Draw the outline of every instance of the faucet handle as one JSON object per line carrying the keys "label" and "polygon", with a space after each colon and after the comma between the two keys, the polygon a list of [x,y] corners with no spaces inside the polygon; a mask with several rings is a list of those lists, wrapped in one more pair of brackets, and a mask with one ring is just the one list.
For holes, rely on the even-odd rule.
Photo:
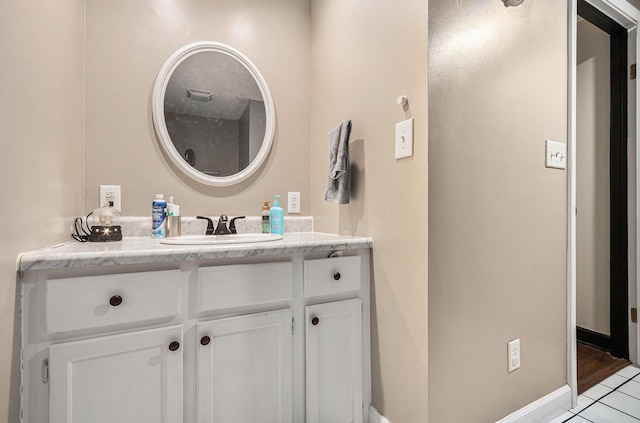
{"label": "faucet handle", "polygon": [[214,228],[213,224],[212,219],[202,216],[196,216],[196,218],[206,220],[207,222],[206,236],[207,235],[212,235],[214,232]]}
{"label": "faucet handle", "polygon": [[236,226],[235,221],[238,219],[243,219],[247,216],[238,216],[233,218],[232,217],[229,227],[229,229],[232,234],[237,234]]}

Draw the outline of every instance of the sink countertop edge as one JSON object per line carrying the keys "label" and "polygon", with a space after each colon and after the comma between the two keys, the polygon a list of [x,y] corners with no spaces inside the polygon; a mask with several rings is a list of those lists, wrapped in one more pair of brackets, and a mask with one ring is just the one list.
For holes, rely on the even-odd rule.
{"label": "sink countertop edge", "polygon": [[73,241],[47,248],[22,253],[19,259],[18,272],[48,269],[62,269],[66,268],[161,263],[180,261],[203,260],[250,257],[310,252],[355,249],[369,249],[373,247],[373,238],[366,237],[332,234],[317,232],[301,232],[299,233],[285,233],[283,239],[277,241],[235,244],[207,245],[180,245],[160,244],[161,240],[148,237],[129,237],[117,242],[99,243],[80,243]]}

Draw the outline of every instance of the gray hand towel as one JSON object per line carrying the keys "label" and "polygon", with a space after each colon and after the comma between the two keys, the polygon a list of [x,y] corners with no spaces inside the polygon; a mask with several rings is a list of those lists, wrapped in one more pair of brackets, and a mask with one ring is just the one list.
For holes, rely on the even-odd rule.
{"label": "gray hand towel", "polygon": [[329,169],[327,189],[325,195],[325,200],[335,204],[348,204],[350,200],[350,172],[349,149],[349,139],[351,128],[351,120],[344,120],[342,123],[328,134],[329,150]]}

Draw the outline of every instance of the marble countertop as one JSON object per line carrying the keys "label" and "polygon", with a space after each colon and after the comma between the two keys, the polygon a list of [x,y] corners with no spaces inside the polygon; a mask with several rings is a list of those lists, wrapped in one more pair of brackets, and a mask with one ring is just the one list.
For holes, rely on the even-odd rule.
{"label": "marble countertop", "polygon": [[258,243],[213,245],[173,245],[161,244],[159,239],[153,239],[149,237],[125,237],[122,241],[103,243],[80,243],[74,241],[38,250],[23,253],[18,257],[17,270],[23,272],[31,270],[58,269],[77,267],[162,263],[177,261],[202,260],[249,257],[337,250],[372,248],[373,242],[372,238],[312,232],[285,233],[282,240]]}

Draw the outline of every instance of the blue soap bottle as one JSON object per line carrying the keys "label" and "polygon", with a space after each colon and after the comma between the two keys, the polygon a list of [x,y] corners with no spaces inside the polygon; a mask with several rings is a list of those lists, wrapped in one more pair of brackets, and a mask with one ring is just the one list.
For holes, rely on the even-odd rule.
{"label": "blue soap bottle", "polygon": [[280,195],[276,194],[275,199],[273,205],[270,209],[269,214],[271,230],[271,233],[283,235],[284,231],[284,211],[282,207],[280,207],[279,202]]}

